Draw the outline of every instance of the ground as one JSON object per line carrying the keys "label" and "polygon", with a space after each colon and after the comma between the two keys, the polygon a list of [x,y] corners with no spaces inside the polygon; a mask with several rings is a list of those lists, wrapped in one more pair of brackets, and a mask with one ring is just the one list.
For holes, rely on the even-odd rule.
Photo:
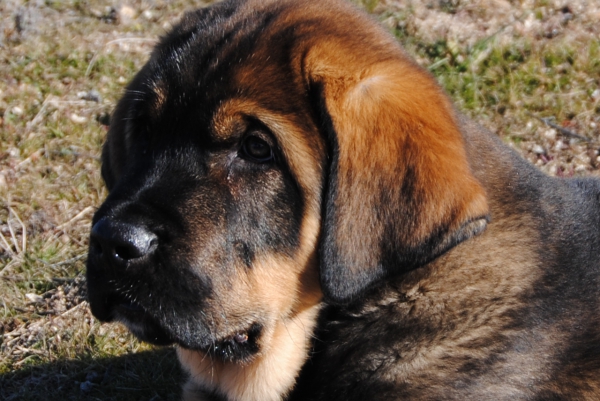
{"label": "ground", "polygon": [[[129,79],[142,66],[158,36],[166,32],[186,10],[201,6],[202,2],[154,0],[3,0],[0,4],[0,142],[0,400],[177,400],[182,379],[172,348],[154,348],[137,342],[120,325],[101,325],[91,316],[85,298],[84,272],[91,215],[106,195],[99,173],[99,155],[111,111]],[[594,0],[364,0],[359,3],[393,32],[420,64],[429,69],[452,96],[458,108],[500,136],[506,142],[547,173],[556,176],[600,175],[600,3]]]}

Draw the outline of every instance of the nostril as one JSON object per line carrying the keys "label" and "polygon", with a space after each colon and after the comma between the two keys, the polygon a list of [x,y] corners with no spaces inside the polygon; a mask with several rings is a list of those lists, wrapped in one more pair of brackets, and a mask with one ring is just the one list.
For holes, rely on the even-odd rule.
{"label": "nostril", "polygon": [[152,253],[156,248],[158,244],[158,239],[156,235],[142,224],[130,223],[114,220],[106,217],[101,219],[93,226],[90,241],[90,252],[100,257],[107,257],[110,262],[117,263],[127,262],[144,257]]}
{"label": "nostril", "polygon": [[135,250],[125,246],[118,246],[114,248],[114,252],[115,256],[116,257],[123,260],[130,260],[139,257],[135,251]]}

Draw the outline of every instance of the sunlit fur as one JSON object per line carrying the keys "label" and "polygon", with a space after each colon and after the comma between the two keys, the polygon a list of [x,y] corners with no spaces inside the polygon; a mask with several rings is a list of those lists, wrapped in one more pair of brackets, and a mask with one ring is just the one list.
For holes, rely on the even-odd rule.
{"label": "sunlit fur", "polygon": [[[129,291],[178,346],[178,356],[189,379],[184,389],[185,401],[293,401],[557,399],[600,399],[600,232],[600,183],[592,180],[563,180],[547,177],[521,159],[493,135],[457,113],[435,80],[405,54],[394,38],[367,15],[342,0],[224,1],[186,16],[160,43],[149,61],[133,82],[117,108],[103,153],[103,175],[112,194],[96,216],[125,220],[138,212],[145,224],[174,227],[165,246],[159,245],[154,262],[110,280],[138,284]],[[210,348],[253,326],[261,327],[252,351],[218,358]],[[276,156],[266,165],[239,156],[244,138],[257,133],[270,143]],[[88,278],[114,273],[90,259]],[[100,312],[104,280],[89,281]],[[175,216],[178,226],[164,216]]]}

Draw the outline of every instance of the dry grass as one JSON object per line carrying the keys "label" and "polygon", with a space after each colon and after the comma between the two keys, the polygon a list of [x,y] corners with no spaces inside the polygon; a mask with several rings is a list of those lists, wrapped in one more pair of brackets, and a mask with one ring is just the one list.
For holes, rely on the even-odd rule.
{"label": "dry grass", "polygon": [[[81,399],[157,400],[177,399],[180,376],[171,348],[158,350],[138,343],[118,325],[99,325],[88,312],[83,278],[90,218],[106,194],[99,175],[99,154],[106,128],[102,124],[129,79],[144,62],[156,38],[178,19],[182,11],[199,5],[184,1],[138,0],[115,8],[112,0],[3,0],[0,4],[0,148],[0,366],[0,400]],[[600,125],[600,4],[596,1],[507,0],[366,0],[361,3],[376,14],[394,32],[421,64],[430,69],[453,96],[458,106],[498,134],[544,170],[554,175],[597,174]],[[557,128],[550,127],[539,118],[550,118]],[[589,138],[589,142],[577,138],[568,132]]]}

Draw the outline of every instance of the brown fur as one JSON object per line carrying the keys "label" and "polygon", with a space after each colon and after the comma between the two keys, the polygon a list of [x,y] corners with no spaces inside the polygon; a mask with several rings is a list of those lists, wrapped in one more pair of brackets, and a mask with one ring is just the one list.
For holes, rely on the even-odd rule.
{"label": "brown fur", "polygon": [[[224,2],[188,16],[160,43],[146,68],[136,77],[117,109],[103,153],[103,174],[111,193],[94,218],[88,272],[92,310],[103,320],[120,319],[145,341],[178,343],[178,357],[190,377],[183,393],[185,400],[268,401],[440,399],[592,399],[600,397],[600,325],[598,321],[600,185],[594,181],[562,181],[543,176],[482,129],[460,116],[432,77],[407,57],[392,37],[367,16],[341,0],[266,1]],[[261,161],[245,153],[248,138],[259,138],[276,156]]]}

